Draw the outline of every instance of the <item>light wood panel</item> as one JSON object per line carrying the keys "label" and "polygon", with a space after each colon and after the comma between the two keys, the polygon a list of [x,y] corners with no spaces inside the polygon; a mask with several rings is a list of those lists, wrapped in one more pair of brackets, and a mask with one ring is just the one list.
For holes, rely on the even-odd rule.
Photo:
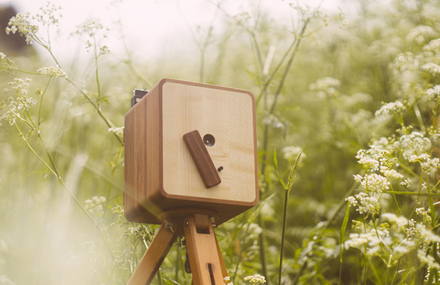
{"label": "light wood panel", "polygon": [[[130,221],[150,223],[160,223],[159,215],[162,211],[188,207],[192,207],[216,211],[218,218],[215,223],[220,224],[258,203],[258,187],[255,112],[255,103],[252,93],[243,90],[171,79],[163,79],[126,114],[126,123],[124,132],[125,148],[125,184],[124,197],[125,215]],[[197,129],[203,137],[206,133],[214,136],[216,141],[214,145],[206,149],[216,169],[222,167],[222,171],[217,173],[221,180],[220,184],[207,188],[204,184],[190,153],[184,142],[183,135]]]}
{"label": "light wood panel", "polygon": [[[162,100],[163,108],[163,140],[164,190],[167,194],[183,196],[217,199],[239,202],[251,202],[256,199],[255,170],[255,156],[253,125],[254,125],[252,97],[247,93],[237,91],[225,90],[193,85],[183,85],[176,82],[166,82],[163,86]],[[222,183],[209,189],[205,187],[190,154],[181,138],[186,133],[196,129],[199,131],[202,137],[206,134],[212,134],[215,139],[215,145],[207,148],[216,168],[222,166],[223,170],[219,173]]]}

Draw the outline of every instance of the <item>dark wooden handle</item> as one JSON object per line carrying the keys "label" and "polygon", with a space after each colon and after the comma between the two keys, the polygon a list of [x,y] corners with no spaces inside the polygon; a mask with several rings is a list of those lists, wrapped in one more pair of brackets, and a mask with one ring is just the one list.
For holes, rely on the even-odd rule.
{"label": "dark wooden handle", "polygon": [[194,161],[204,183],[206,188],[212,187],[222,182],[212,160],[204,144],[200,134],[197,130],[184,134],[183,138],[190,153]]}

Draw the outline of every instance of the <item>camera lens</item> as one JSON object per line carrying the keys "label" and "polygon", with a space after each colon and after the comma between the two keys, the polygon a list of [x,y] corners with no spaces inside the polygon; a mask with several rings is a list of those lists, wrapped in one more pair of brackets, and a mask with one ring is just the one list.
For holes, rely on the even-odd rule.
{"label": "camera lens", "polygon": [[209,147],[211,147],[215,144],[215,140],[214,136],[213,136],[210,134],[206,134],[203,138],[204,144]]}

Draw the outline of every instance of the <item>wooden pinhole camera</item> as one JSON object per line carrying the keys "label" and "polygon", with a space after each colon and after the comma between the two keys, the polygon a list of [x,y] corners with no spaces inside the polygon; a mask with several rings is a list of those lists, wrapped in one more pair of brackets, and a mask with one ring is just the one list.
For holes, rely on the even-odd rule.
{"label": "wooden pinhole camera", "polygon": [[216,212],[215,221],[217,226],[259,203],[256,133],[255,98],[249,91],[238,89],[171,79],[163,79],[133,106],[125,116],[124,140],[125,144],[125,179],[124,200],[125,216],[129,221],[147,223],[161,223],[160,217],[162,213],[182,209],[200,209]]}

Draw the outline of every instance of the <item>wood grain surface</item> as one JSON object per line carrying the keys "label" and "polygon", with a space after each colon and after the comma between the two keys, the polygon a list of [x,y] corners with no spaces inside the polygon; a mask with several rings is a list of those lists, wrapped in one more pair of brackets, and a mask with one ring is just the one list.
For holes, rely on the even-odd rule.
{"label": "wood grain surface", "polygon": [[[256,198],[256,167],[255,163],[256,153],[254,126],[253,96],[248,92],[241,90],[213,88],[209,85],[198,85],[182,84],[178,82],[168,81],[163,84],[162,93],[163,122],[162,126],[163,142],[163,191],[171,197],[183,196],[230,201],[234,203],[252,203]],[[223,170],[218,173],[222,182],[215,186],[207,189],[204,184],[182,138],[184,134],[198,129],[202,137],[208,133],[215,138],[215,144],[207,149],[214,164],[217,168],[222,166]]]}
{"label": "wood grain surface", "polygon": [[[161,223],[160,214],[167,210],[191,207],[215,211],[217,215],[216,223],[221,224],[258,203],[258,179],[256,133],[255,101],[250,91],[172,79],[163,79],[126,114],[124,131],[125,151],[124,171],[125,183],[124,196],[125,216],[129,221],[148,223]],[[205,147],[216,169],[222,168],[221,172],[215,171],[222,182],[207,188],[185,143],[183,135],[197,129],[202,137],[208,133],[215,138],[215,144],[209,147]],[[215,173],[211,168],[210,173]]]}
{"label": "wood grain surface", "polygon": [[184,135],[183,138],[188,149],[200,175],[207,189],[221,183],[221,179],[207,150],[199,132],[195,130]]}
{"label": "wood grain surface", "polygon": [[[198,215],[186,217],[184,231],[186,243],[193,281],[194,285],[222,285],[225,283],[223,279],[227,274],[222,255],[218,250],[216,237],[209,218],[207,215]],[[207,233],[199,233],[199,226],[205,227],[203,226],[208,225],[208,229]]]}
{"label": "wood grain surface", "polygon": [[177,236],[176,232],[171,229],[170,226],[175,228],[175,225],[170,225],[171,222],[164,222],[161,226],[158,232],[154,238],[148,249],[140,261],[135,271],[130,279],[126,285],[141,285],[150,284],[155,275],[159,269],[164,259],[168,253]]}

